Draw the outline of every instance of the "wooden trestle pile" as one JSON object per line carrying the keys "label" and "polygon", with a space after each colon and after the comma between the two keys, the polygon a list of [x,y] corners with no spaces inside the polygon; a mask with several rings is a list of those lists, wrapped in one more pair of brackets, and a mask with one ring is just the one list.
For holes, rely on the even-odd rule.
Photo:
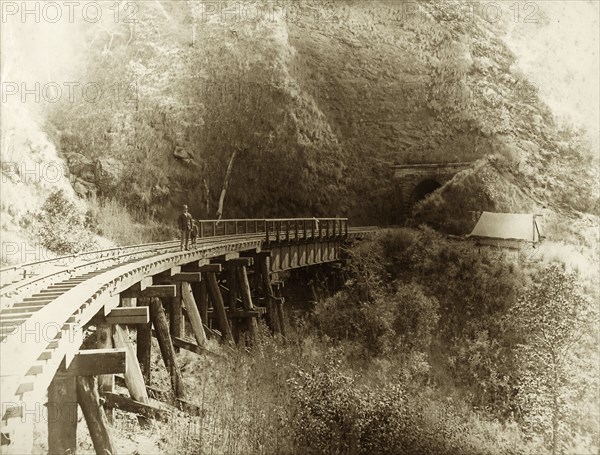
{"label": "wooden trestle pile", "polygon": [[[137,414],[140,425],[147,425],[149,419],[165,419],[170,412],[165,408],[152,405],[149,398],[170,402],[180,409],[193,414],[200,410],[186,399],[186,391],[176,355],[181,348],[202,355],[216,355],[205,348],[208,338],[217,338],[230,345],[239,344],[250,346],[256,342],[259,318],[264,317],[272,332],[286,337],[286,325],[283,309],[282,285],[270,271],[270,252],[251,252],[246,258],[233,253],[172,268],[158,275],[146,278],[120,294],[121,306],[104,315],[104,310],[90,322],[90,336],[66,369],[64,361],[48,388],[48,447],[51,454],[77,453],[77,404],[81,407],[97,454],[115,454],[115,447],[110,435],[108,423],[112,420],[114,407]],[[150,387],[152,336],[157,339],[163,361],[170,378],[172,393]],[[128,388],[129,396],[116,393],[115,388],[116,379]],[[186,326],[190,329],[194,342],[186,340]],[[52,409],[59,410],[50,416]]]}

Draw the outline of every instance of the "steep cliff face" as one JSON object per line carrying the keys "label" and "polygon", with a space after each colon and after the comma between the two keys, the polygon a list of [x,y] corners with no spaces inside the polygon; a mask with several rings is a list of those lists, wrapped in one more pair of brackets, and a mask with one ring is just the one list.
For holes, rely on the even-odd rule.
{"label": "steep cliff face", "polygon": [[[513,11],[505,8],[497,19],[490,11],[470,10],[469,2],[364,2],[343,0],[327,3],[321,1],[240,3],[146,2],[135,13],[138,22],[106,21],[101,28],[81,25],[82,49],[74,49],[72,68],[82,85],[92,82],[104,88],[104,97],[61,100],[45,112],[46,124],[57,130],[52,139],[67,164],[75,190],[82,197],[116,198],[125,204],[169,220],[182,202],[187,202],[196,216],[214,217],[227,166],[235,152],[223,216],[348,215],[357,223],[389,223],[392,219],[394,184],[389,166],[396,163],[470,161],[494,155],[494,163],[506,170],[494,184],[499,191],[521,196],[488,204],[507,211],[538,205],[561,211],[595,212],[589,147],[575,129],[560,128],[549,108],[540,100],[540,91],[519,68],[517,58],[502,38],[524,53],[523,36],[534,36],[545,23],[529,24],[524,13],[515,24]],[[439,200],[426,219],[453,216]],[[449,208],[465,194],[445,191]],[[542,22],[549,20],[542,7],[535,13]]]}

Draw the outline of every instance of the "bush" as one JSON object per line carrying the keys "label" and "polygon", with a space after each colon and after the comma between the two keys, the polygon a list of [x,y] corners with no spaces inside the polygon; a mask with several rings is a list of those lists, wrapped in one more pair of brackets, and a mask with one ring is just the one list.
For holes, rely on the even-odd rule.
{"label": "bush", "polygon": [[415,351],[427,351],[432,340],[434,331],[437,327],[439,319],[439,303],[436,298],[427,296],[419,285],[413,283],[406,285],[399,284],[396,293],[391,297],[394,303],[393,326],[395,337],[404,350]]}
{"label": "bush", "polygon": [[412,394],[401,384],[390,381],[384,386],[375,387],[371,384],[360,384],[358,376],[345,373],[340,369],[340,362],[331,361],[327,364],[307,370],[299,370],[297,376],[290,380],[292,396],[298,408],[295,422],[297,453],[309,454],[386,455],[420,455],[424,454],[439,455],[463,455],[497,453],[519,453],[511,443],[502,447],[486,435],[472,431],[468,419],[461,418],[457,410],[450,404],[435,402]]}
{"label": "bush", "polygon": [[[346,290],[317,305],[315,315],[320,328],[330,337],[349,340],[363,347],[363,351],[381,358],[403,358],[408,365],[406,377],[421,384],[420,378],[447,377],[450,391],[458,385],[470,405],[505,421],[512,421],[515,415],[533,437],[555,434],[553,446],[555,452],[572,447],[597,447],[597,429],[590,425],[599,408],[585,403],[597,402],[597,379],[592,376],[597,369],[590,366],[597,357],[597,346],[593,346],[589,329],[582,330],[586,321],[597,321],[597,316],[581,316],[587,306],[579,296],[583,292],[580,278],[553,267],[545,268],[542,263],[513,263],[490,249],[476,247],[469,241],[458,241],[444,237],[427,228],[385,231],[351,251],[350,279]],[[543,350],[556,339],[562,339],[571,350],[577,344],[582,345],[566,357],[564,346],[557,347],[554,353]],[[422,367],[415,368],[414,353],[424,352]],[[554,370],[561,379],[558,384],[546,380]],[[430,365],[431,373],[424,376],[413,372],[425,373]],[[573,329],[575,323],[579,324],[580,330]]]}
{"label": "bush", "polygon": [[[369,291],[370,299],[362,300],[359,293],[352,289],[343,291],[328,299],[318,302],[314,312],[316,322],[325,335],[338,340],[348,340],[356,342],[361,346],[362,350],[370,355],[385,355],[401,353],[408,354],[415,351],[426,351],[432,339],[432,334],[437,325],[439,317],[438,312],[439,304],[435,298],[427,296],[418,284],[402,284],[398,282],[395,289],[387,290],[376,288]],[[353,286],[360,286],[357,282]]]}
{"label": "bush", "polygon": [[77,202],[69,198],[61,189],[52,193],[45,201],[39,213],[35,215],[34,220],[36,233],[39,237],[41,245],[58,254],[71,254],[90,249],[95,245],[89,227],[89,220],[85,208]]}

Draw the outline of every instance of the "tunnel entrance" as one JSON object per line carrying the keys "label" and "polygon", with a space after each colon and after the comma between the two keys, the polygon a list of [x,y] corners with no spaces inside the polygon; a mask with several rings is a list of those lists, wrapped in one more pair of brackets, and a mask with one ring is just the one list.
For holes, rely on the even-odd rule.
{"label": "tunnel entrance", "polygon": [[420,182],[414,189],[411,196],[410,203],[411,208],[414,204],[423,199],[428,195],[437,189],[442,185],[435,180],[431,179],[427,179]]}

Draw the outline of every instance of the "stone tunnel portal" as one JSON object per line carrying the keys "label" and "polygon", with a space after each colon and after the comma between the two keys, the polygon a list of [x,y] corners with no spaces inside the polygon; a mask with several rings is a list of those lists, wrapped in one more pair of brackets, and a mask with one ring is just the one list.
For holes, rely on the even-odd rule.
{"label": "stone tunnel portal", "polygon": [[442,186],[439,182],[433,179],[425,179],[416,185],[411,195],[409,205],[409,210],[415,204],[426,197],[433,192]]}
{"label": "stone tunnel portal", "polygon": [[457,163],[437,163],[405,164],[392,166],[394,173],[395,185],[393,203],[393,218],[392,222],[396,224],[402,224],[408,219],[411,210],[414,204],[449,181],[459,172],[470,167],[473,164],[469,162],[459,162]]}

